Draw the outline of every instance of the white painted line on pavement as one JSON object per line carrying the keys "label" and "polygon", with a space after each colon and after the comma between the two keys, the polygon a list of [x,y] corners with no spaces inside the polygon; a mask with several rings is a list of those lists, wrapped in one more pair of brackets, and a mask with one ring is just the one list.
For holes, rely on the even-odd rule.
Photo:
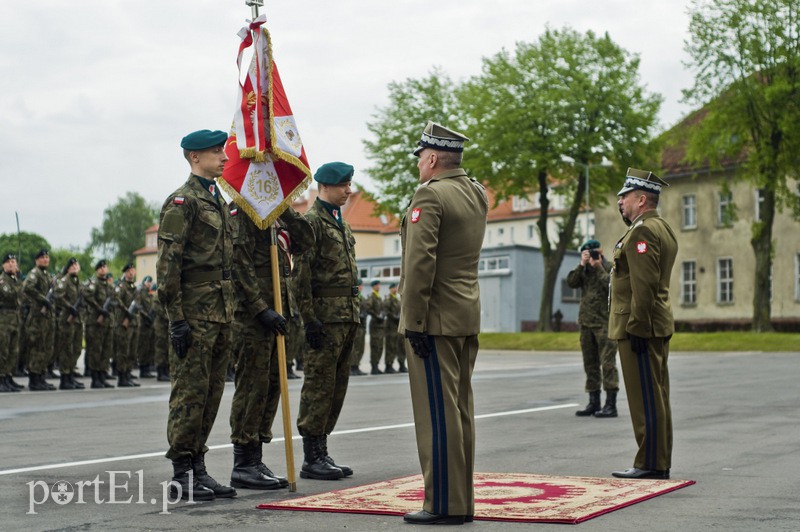
{"label": "white painted line on pavement", "polygon": [[[44,470],[114,462],[164,456],[164,451],[87,460],[60,463],[4,470],[0,470],[0,476]],[[576,402],[551,406],[476,415],[475,419],[481,419],[540,412],[579,406]],[[414,423],[398,424],[337,431],[333,432],[333,436],[338,435],[353,434],[412,427]],[[218,449],[231,448],[232,444],[210,445],[208,449]],[[274,442],[283,442],[286,438],[279,437],[272,440]],[[293,435],[292,440],[298,440],[302,439],[300,435]]]}

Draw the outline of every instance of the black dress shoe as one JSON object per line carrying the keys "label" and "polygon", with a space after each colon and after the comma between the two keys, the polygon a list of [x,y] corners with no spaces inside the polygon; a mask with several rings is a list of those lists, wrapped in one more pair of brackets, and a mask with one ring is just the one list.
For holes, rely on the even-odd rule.
{"label": "black dress shoe", "polygon": [[463,524],[465,521],[465,516],[461,516],[443,515],[430,513],[424,510],[418,512],[408,513],[404,515],[404,521],[411,524]]}
{"label": "black dress shoe", "polygon": [[646,470],[635,468],[631,468],[623,471],[616,471],[612,472],[613,476],[618,478],[635,479],[670,479],[670,470]]}

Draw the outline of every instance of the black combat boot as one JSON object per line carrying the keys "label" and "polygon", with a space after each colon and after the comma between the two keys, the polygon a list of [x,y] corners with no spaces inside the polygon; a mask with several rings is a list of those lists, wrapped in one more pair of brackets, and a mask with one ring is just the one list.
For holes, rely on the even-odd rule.
{"label": "black combat boot", "polygon": [[261,442],[257,445],[254,445],[252,450],[254,459],[258,468],[264,475],[277,479],[282,487],[287,487],[289,483],[287,478],[276,475],[263,463],[263,448]]}
{"label": "black combat boot", "polygon": [[140,378],[152,378],[156,377],[150,372],[150,366],[148,365],[141,365],[139,366],[140,374]]}
{"label": "black combat boot", "polygon": [[107,381],[108,375],[104,370],[102,371],[98,371],[99,378],[100,378],[104,388],[114,388],[114,385],[108,382]]}
{"label": "black combat boot", "polygon": [[8,375],[5,379],[5,382],[8,387],[12,389],[12,391],[20,391],[25,388],[24,387],[24,386],[14,381],[12,376]]}
{"label": "black combat boot", "polygon": [[618,417],[616,405],[617,390],[607,390],[606,393],[607,394],[606,401],[602,409],[598,411],[594,412],[594,416],[600,418],[607,418]]}
{"label": "black combat boot", "polygon": [[220,484],[208,474],[204,461],[204,453],[200,453],[192,458],[192,466],[195,478],[198,483],[206,488],[210,489],[216,498],[231,498],[236,497],[237,493],[234,488]]}
{"label": "black combat boot", "polygon": [[132,377],[130,371],[118,371],[118,382],[117,387],[139,387],[140,385],[132,380]]}
{"label": "black combat boot", "polygon": [[391,365],[386,365],[384,371],[385,374],[394,374],[398,373],[398,371],[394,369],[395,368]]}
{"label": "black combat boot", "polygon": [[361,376],[366,375],[366,373],[360,370],[359,366],[357,365],[351,365],[350,375],[353,376]]}
{"label": "black combat boot", "polygon": [[372,364],[372,368],[370,374],[373,375],[379,375],[384,373],[379,369],[379,368],[377,364]]}
{"label": "black combat boot", "polygon": [[76,373],[70,373],[69,375],[69,379],[75,388],[76,389],[85,389],[85,385],[80,381],[76,379],[75,374]]}
{"label": "black combat boot", "polygon": [[283,487],[278,479],[272,477],[264,474],[259,468],[256,460],[255,445],[260,448],[261,443],[247,445],[233,444],[234,464],[231,476],[231,486],[238,488],[262,490],[274,490]]}
{"label": "black combat boot", "polygon": [[103,381],[101,377],[101,372],[93,370],[91,370],[92,381],[89,387],[93,389],[98,389],[105,388]]}
{"label": "black combat boot", "polygon": [[8,385],[5,378],[3,378],[0,382],[0,393],[10,392],[14,391],[18,391],[20,390],[13,389]]}
{"label": "black combat boot", "polygon": [[158,365],[157,368],[157,381],[162,382],[170,382],[171,379],[169,373],[167,365]]}
{"label": "black combat boot", "polygon": [[404,361],[400,361],[402,362],[399,362],[399,370],[397,370],[401,373],[408,373],[408,370]]}
{"label": "black combat boot", "polygon": [[324,436],[320,437],[321,454],[324,458],[326,462],[335,467],[341,469],[345,477],[351,476],[353,474],[353,470],[347,465],[336,464],[333,458],[328,454],[327,445],[327,435],[322,435]]}
{"label": "black combat boot", "polygon": [[71,380],[70,375],[65,373],[64,374],[63,370],[60,376],[60,381],[59,390],[73,390],[77,389]]}
{"label": "black combat boot", "polygon": [[336,480],[344,477],[342,470],[329,464],[321,453],[320,437],[316,436],[303,436],[304,462],[301,469],[300,476],[302,478],[321,480]]}
{"label": "black combat boot", "polygon": [[589,392],[590,400],[586,407],[582,410],[576,411],[575,415],[580,417],[591,416],[600,409],[600,391],[595,391]]}
{"label": "black combat boot", "polygon": [[185,456],[172,460],[173,468],[173,475],[172,482],[170,486],[170,496],[174,498],[178,497],[178,486],[180,489],[180,498],[186,500],[191,498],[196,501],[210,501],[215,499],[215,495],[213,491],[199,483],[197,478],[193,471],[193,463],[191,457]]}
{"label": "black combat boot", "polygon": [[55,390],[55,387],[46,382],[43,372],[38,374],[29,372],[29,389],[32,391],[48,391]]}

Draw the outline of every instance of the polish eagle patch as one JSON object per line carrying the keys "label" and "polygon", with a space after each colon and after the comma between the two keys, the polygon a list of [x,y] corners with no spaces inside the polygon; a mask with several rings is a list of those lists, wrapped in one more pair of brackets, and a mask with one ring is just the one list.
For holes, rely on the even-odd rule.
{"label": "polish eagle patch", "polygon": [[419,208],[413,208],[411,214],[411,223],[417,223],[419,220],[421,216],[421,209]]}
{"label": "polish eagle patch", "polygon": [[636,243],[636,247],[637,253],[642,254],[646,253],[648,249],[647,243],[643,241],[640,241]]}

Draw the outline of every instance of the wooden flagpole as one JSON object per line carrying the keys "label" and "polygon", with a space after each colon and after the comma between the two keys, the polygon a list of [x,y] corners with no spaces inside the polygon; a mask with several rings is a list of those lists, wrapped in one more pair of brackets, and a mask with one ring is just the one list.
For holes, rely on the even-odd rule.
{"label": "wooden flagpole", "polygon": [[[289,401],[288,379],[286,357],[285,336],[276,333],[276,340],[278,356],[280,391],[285,447],[288,487],[290,492],[296,492],[296,479],[293,448],[291,417]],[[271,269],[274,297],[273,308],[279,314],[283,315],[278,251],[277,234],[274,223],[270,229],[271,242],[270,247]],[[245,0],[246,5],[250,6],[253,21],[259,16],[258,8],[263,6],[263,0]]]}

